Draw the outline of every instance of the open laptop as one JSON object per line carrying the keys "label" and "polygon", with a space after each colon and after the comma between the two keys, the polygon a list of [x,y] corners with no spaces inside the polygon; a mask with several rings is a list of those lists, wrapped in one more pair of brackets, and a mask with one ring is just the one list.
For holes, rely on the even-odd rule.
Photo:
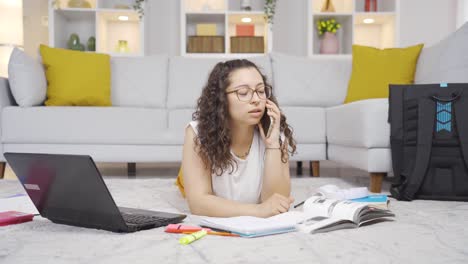
{"label": "open laptop", "polygon": [[24,153],[4,153],[6,160],[17,176],[42,217],[47,218],[55,223],[120,232],[131,232],[163,226],[168,224],[181,222],[187,215],[118,207],[117,207],[91,156],[79,155],[46,154]]}

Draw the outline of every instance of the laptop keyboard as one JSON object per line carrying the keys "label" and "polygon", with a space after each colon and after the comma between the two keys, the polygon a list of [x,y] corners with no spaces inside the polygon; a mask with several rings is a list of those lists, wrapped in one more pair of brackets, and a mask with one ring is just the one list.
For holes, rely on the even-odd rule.
{"label": "laptop keyboard", "polygon": [[149,225],[162,226],[166,224],[170,219],[161,217],[147,215],[133,214],[122,213],[123,218],[126,223],[136,225]]}

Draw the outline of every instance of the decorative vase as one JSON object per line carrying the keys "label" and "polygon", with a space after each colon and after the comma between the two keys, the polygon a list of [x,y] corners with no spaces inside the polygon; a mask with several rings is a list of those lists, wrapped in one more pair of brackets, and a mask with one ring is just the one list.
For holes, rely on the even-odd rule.
{"label": "decorative vase", "polygon": [[321,10],[321,12],[335,12],[335,11],[334,4],[333,6],[332,0],[325,0]]}
{"label": "decorative vase", "polygon": [[127,40],[119,40],[118,43],[116,50],[117,52],[124,53],[129,52],[128,44]]}
{"label": "decorative vase", "polygon": [[95,51],[96,41],[95,37],[90,37],[87,42],[87,47],[88,51]]}
{"label": "decorative vase", "polygon": [[249,0],[241,0],[241,10],[246,11],[251,11],[251,1]]}
{"label": "decorative vase", "polygon": [[339,43],[338,38],[336,35],[336,34],[329,32],[325,32],[323,37],[321,41],[320,48],[320,53],[323,54],[337,54],[339,50]]}
{"label": "decorative vase", "polygon": [[366,0],[365,3],[364,11],[367,12],[376,12],[377,10],[377,1],[375,0]]}
{"label": "decorative vase", "polygon": [[68,3],[68,7],[73,8],[90,8],[92,7],[90,3],[88,1],[84,0],[69,0]]}
{"label": "decorative vase", "polygon": [[86,50],[84,48],[84,45],[80,43],[80,41],[79,37],[76,33],[72,33],[69,38],[67,42],[67,48],[73,50],[82,51]]}

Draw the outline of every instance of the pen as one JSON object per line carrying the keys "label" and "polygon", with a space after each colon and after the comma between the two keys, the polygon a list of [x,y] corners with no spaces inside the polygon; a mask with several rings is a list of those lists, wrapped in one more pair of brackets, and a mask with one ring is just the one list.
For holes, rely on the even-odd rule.
{"label": "pen", "polygon": [[[227,236],[236,237],[240,237],[240,235],[228,232],[209,231],[207,231],[207,235],[212,235]],[[187,231],[185,231],[181,233],[185,234],[191,234],[194,232]]]}
{"label": "pen", "polygon": [[202,238],[207,235],[207,231],[206,230],[202,230],[197,232],[181,237],[183,238],[181,238],[179,239],[179,243],[183,245],[187,245],[193,242]]}
{"label": "pen", "polygon": [[296,208],[304,204],[305,202],[305,200],[301,202],[295,205],[294,204],[294,208]]}

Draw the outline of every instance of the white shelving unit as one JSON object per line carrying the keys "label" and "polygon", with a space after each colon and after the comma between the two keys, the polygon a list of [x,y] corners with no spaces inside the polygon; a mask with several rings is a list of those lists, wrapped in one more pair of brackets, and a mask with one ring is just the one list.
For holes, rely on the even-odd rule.
{"label": "white shelving unit", "polygon": [[[399,29],[400,25],[399,20],[399,0],[377,0],[377,11],[373,12],[365,12],[365,0],[331,0],[335,8],[335,12],[320,12],[325,0],[308,0],[308,34],[307,38],[308,46],[308,55],[313,56],[331,58],[346,58],[351,56],[353,44],[372,46],[380,49],[395,47],[399,47]],[[327,54],[320,54],[320,47],[321,37],[319,37],[316,26],[318,20],[333,18],[341,24],[341,28],[337,31],[337,35],[339,43],[339,50],[338,54],[329,55]],[[373,23],[364,23],[364,19],[373,19]]]}
{"label": "white shelving unit", "polygon": [[[258,56],[272,51],[272,34],[271,27],[266,21],[264,13],[264,8],[265,0],[251,0],[251,11],[245,11],[241,10],[241,0],[181,0],[181,10],[180,14],[181,20],[181,56],[206,57],[233,57]],[[220,52],[201,53],[197,52],[190,52],[188,47],[190,37],[196,36],[196,28],[197,24],[216,24],[216,36],[224,38],[224,51]],[[236,37],[236,25],[247,25],[245,24],[254,25],[254,37],[263,37],[263,52],[259,53],[234,53],[231,49],[231,37]],[[250,18],[251,22],[243,22],[241,18]]]}
{"label": "white shelving unit", "polygon": [[[79,36],[81,44],[85,45],[86,51],[88,51],[87,46],[88,39],[92,36],[96,38],[95,52],[109,54],[113,56],[143,56],[145,48],[144,20],[144,16],[140,19],[139,14],[132,7],[134,0],[86,0],[90,4],[92,8],[74,8],[68,6],[68,0],[59,0],[57,6],[52,5],[54,1],[49,0],[49,45],[53,47],[63,48],[67,48],[67,43],[70,35],[74,33]],[[128,52],[119,52],[117,48],[120,40],[127,40]],[[129,9],[119,8],[123,5],[129,6]]]}

